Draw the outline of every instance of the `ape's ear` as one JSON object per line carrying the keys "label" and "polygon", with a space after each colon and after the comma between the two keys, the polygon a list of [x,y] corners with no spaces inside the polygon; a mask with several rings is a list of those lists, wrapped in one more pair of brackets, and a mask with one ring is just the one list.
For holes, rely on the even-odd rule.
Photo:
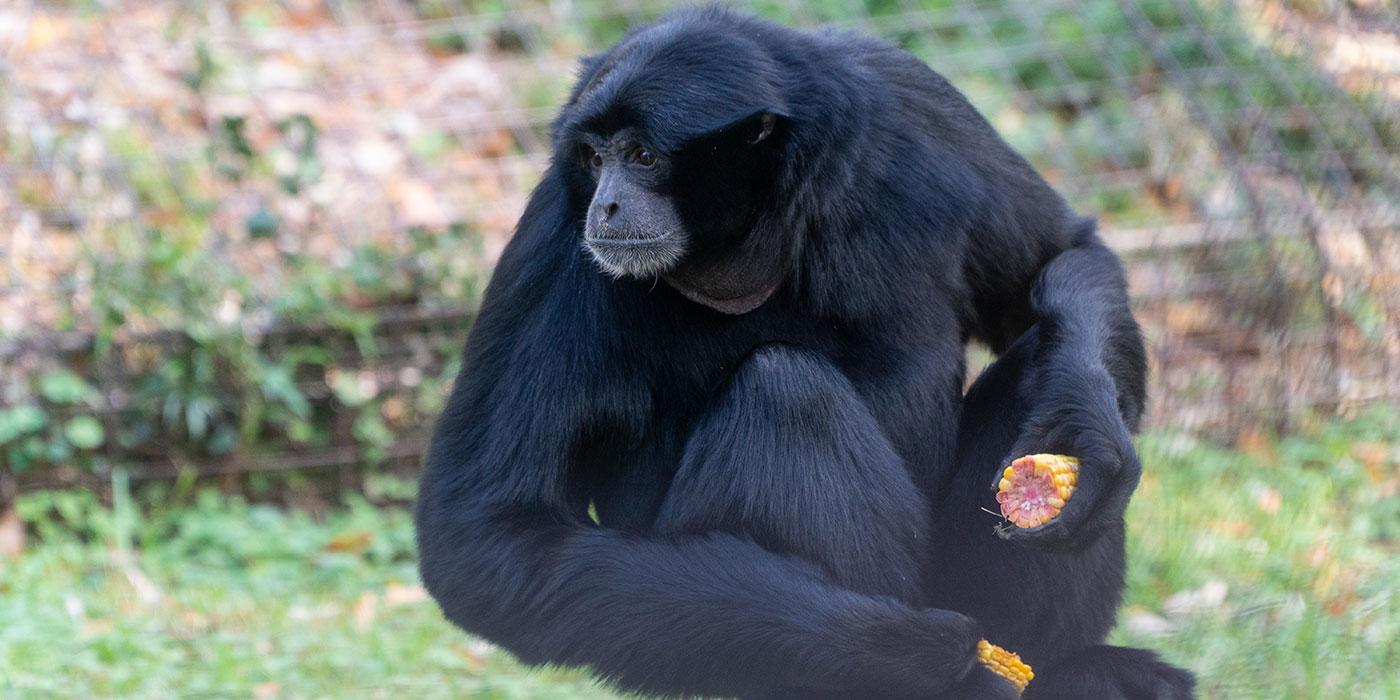
{"label": "ape's ear", "polygon": [[777,124],[778,116],[775,112],[766,112],[761,113],[758,120],[759,124],[759,130],[748,141],[749,144],[756,144],[766,139],[771,136]]}
{"label": "ape's ear", "polygon": [[761,109],[754,111],[748,111],[739,116],[730,116],[717,120],[697,131],[695,136],[683,139],[681,149],[699,148],[708,149],[716,148],[742,149],[763,144],[771,145],[782,142],[780,138],[793,120],[781,111],[770,109]]}
{"label": "ape's ear", "polygon": [[769,140],[776,134],[781,133],[788,124],[793,120],[782,111],[771,109],[763,109],[746,115],[730,123],[718,130],[718,133],[740,137],[747,145],[755,145]]}

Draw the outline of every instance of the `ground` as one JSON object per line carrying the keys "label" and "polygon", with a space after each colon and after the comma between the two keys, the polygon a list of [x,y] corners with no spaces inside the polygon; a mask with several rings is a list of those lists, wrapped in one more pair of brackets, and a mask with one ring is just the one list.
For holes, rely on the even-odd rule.
{"label": "ground", "polygon": [[[0,561],[0,697],[225,697],[606,698],[617,696],[578,671],[527,671],[484,642],[469,638],[447,624],[416,582],[410,512],[403,506],[374,506],[358,496],[322,518],[179,485],[141,492],[139,508],[120,498],[108,509],[80,491],[25,495],[18,509],[29,533],[23,554]],[[1191,438],[1155,432],[1139,440],[1147,472],[1130,513],[1131,581],[1115,641],[1152,648],[1200,674],[1205,698],[1317,698],[1400,697],[1400,644],[1400,496],[1400,455],[1390,438],[1400,433],[1400,412],[1383,408],[1349,420],[1306,427],[1298,438],[1248,440],[1238,451],[1213,448]],[[386,479],[368,492],[378,502],[402,500],[411,484]]]}

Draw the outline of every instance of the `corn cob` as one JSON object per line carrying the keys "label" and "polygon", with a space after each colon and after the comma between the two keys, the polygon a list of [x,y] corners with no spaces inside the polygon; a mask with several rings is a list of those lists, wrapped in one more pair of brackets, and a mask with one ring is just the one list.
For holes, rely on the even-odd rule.
{"label": "corn cob", "polygon": [[1034,678],[1034,674],[1030,666],[1021,661],[1019,655],[1008,651],[985,640],[981,640],[978,644],[977,654],[980,662],[990,670],[1006,679],[1014,685],[1018,692],[1024,691],[1029,682]]}
{"label": "corn cob", "polygon": [[1020,457],[1006,468],[1000,481],[996,496],[1002,515],[1018,527],[1029,528],[1044,524],[1059,514],[1074,491],[1077,483],[1078,459],[1074,457],[1046,454],[1038,454]]}

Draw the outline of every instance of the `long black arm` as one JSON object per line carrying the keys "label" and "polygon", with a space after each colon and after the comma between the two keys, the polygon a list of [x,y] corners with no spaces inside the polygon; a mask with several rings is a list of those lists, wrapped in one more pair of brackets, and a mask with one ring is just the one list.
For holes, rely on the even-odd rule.
{"label": "long black arm", "polygon": [[988,344],[998,354],[1034,325],[1039,332],[1040,356],[1069,364],[1081,364],[1083,369],[1100,368],[1112,377],[1123,418],[1135,430],[1145,405],[1146,357],[1140,331],[1130,309],[1125,275],[1120,260],[1095,233],[1092,221],[1077,218],[1048,189],[1030,205],[1039,208],[1037,224],[1001,227],[974,236],[969,242],[966,273],[972,298],[969,334]]}
{"label": "long black arm", "polygon": [[1144,409],[1147,367],[1143,338],[1129,308],[1126,279],[1119,259],[1094,232],[1092,222],[1075,217],[1057,198],[1047,194],[1039,225],[1029,225],[1001,236],[989,235],[971,245],[968,273],[974,311],[969,333],[983,340],[999,353],[1028,330],[1035,335],[1035,351],[1019,395],[1030,407],[1029,419],[1009,458],[1036,452],[1068,453],[1081,458],[1080,491],[1058,519],[1036,529],[1005,529],[1008,538],[1059,548],[1080,550],[1120,523],[1141,471],[1130,434],[1137,429]]}
{"label": "long black arm", "polygon": [[1136,431],[1144,409],[1147,370],[1146,353],[1139,328],[1130,310],[1126,280],[1120,260],[1095,234],[1085,231],[1075,245],[1057,254],[1039,271],[1029,297],[1032,318],[1039,324],[1043,350],[1059,354],[1068,361],[1078,360],[1090,369],[1103,368],[1114,382],[1120,413],[1130,430]]}

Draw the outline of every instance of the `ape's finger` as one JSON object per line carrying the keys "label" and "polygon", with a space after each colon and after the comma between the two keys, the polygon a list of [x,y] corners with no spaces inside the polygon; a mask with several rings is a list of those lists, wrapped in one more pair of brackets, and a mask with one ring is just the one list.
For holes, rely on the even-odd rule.
{"label": "ape's finger", "polygon": [[998,535],[1004,539],[1030,548],[1048,551],[1070,552],[1081,550],[1097,540],[1097,533],[1091,525],[1092,521],[1088,509],[1074,511],[1068,511],[1044,524],[1032,528],[1006,527],[997,529]]}

